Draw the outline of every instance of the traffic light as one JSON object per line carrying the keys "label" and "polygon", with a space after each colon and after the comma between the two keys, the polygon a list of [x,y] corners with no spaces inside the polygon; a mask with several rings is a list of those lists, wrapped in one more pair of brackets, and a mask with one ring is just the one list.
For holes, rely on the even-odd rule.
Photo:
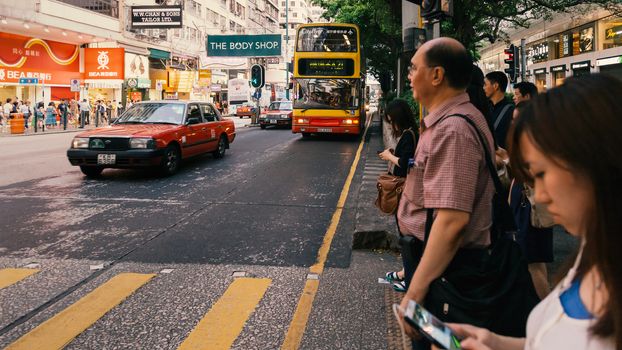
{"label": "traffic light", "polygon": [[508,74],[509,78],[512,83],[516,82],[518,75],[519,71],[518,60],[519,60],[518,47],[512,44],[509,48],[504,49],[505,56],[504,63],[509,66],[503,71]]}
{"label": "traffic light", "polygon": [[265,84],[265,69],[262,65],[256,64],[254,64],[251,68],[251,86],[255,88],[262,88]]}

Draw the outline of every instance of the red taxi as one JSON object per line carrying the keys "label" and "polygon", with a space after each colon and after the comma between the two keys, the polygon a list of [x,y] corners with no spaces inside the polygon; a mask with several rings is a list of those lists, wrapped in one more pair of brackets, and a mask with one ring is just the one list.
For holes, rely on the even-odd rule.
{"label": "red taxi", "polygon": [[222,117],[212,104],[201,102],[175,101],[147,101],[138,103],[124,113],[110,126],[83,132],[75,136],[67,153],[67,157],[72,165],[79,166],[82,172],[89,177],[98,177],[105,168],[124,168],[159,167],[163,174],[172,175],[177,171],[182,159],[210,152],[217,158],[223,158],[225,151],[234,140],[236,134],[233,121]]}
{"label": "red taxi", "polygon": [[251,117],[256,114],[256,107],[250,104],[246,103],[244,103],[236,108],[235,115],[241,118],[245,117]]}
{"label": "red taxi", "polygon": [[265,110],[263,110],[261,116],[260,114],[259,122],[261,129],[265,129],[268,126],[286,126],[291,128],[292,124],[292,120],[293,110],[291,101],[277,101],[271,103],[269,107]]}

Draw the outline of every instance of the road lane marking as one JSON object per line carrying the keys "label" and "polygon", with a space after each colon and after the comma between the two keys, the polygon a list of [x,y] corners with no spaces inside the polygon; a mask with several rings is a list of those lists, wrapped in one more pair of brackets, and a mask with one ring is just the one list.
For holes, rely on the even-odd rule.
{"label": "road lane marking", "polygon": [[0,269],[0,289],[5,288],[22,280],[40,271],[39,269],[25,268],[7,268],[3,269]]}
{"label": "road lane marking", "polygon": [[177,350],[189,350],[208,349],[212,350],[229,349],[242,331],[246,322],[264,295],[267,289],[271,283],[271,279],[243,278],[237,278],[233,282],[205,316],[192,331]]}
{"label": "road lane marking", "polygon": [[37,349],[60,349],[66,346],[77,336],[146,283],[153,278],[155,274],[122,273],[115,276],[70,306],[29,332],[7,347],[6,350]]}
{"label": "road lane marking", "polygon": [[[371,124],[371,116],[368,120],[353,162],[337,203],[337,206],[325,235],[317,256],[316,263],[310,267],[309,272],[320,276],[323,272],[325,263],[342,214],[352,181],[357,168],[370,124]],[[300,345],[319,285],[319,280],[307,280],[290,325],[281,349],[286,350],[297,350]]]}

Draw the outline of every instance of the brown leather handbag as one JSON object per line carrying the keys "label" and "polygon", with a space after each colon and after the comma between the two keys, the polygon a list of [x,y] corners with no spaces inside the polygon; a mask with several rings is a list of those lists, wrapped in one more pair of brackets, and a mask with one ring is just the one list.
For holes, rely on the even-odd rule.
{"label": "brown leather handbag", "polygon": [[377,180],[378,195],[375,204],[383,213],[390,214],[395,214],[397,210],[399,201],[403,190],[406,178],[387,174],[380,174]]}

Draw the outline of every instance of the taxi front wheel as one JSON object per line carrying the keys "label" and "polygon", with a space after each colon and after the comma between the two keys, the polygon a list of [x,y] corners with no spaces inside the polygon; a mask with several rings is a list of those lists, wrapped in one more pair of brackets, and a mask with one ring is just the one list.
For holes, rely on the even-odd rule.
{"label": "taxi front wheel", "polygon": [[95,178],[100,176],[103,170],[103,168],[101,167],[87,166],[80,166],[80,170],[82,171],[84,175],[91,178]]}
{"label": "taxi front wheel", "polygon": [[179,167],[180,161],[180,152],[178,148],[174,145],[169,145],[165,150],[161,165],[160,164],[160,169],[163,175],[168,176],[172,175],[176,173]]}

